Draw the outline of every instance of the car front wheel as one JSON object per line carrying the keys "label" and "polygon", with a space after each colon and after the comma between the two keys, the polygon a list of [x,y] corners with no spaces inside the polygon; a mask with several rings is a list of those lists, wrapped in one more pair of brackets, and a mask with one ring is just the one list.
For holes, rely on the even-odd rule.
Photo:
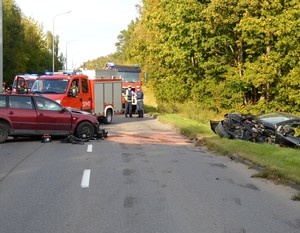
{"label": "car front wheel", "polygon": [[0,123],[0,143],[2,143],[6,141],[8,137],[9,133],[9,129],[6,124],[2,123]]}
{"label": "car front wheel", "polygon": [[79,124],[76,130],[76,136],[81,139],[90,139],[94,137],[95,132],[94,127],[91,123],[87,122],[83,122]]}

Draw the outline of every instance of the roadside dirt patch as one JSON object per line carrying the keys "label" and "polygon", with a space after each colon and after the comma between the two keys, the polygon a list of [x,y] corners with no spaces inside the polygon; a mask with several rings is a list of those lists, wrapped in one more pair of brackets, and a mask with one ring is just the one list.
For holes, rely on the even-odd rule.
{"label": "roadside dirt patch", "polygon": [[173,144],[180,145],[184,145],[191,144],[191,141],[185,138],[180,135],[177,135],[173,133],[167,132],[162,132],[154,134],[144,135],[135,134],[131,133],[121,132],[118,134],[109,134],[108,138],[106,139],[108,140],[121,143],[134,144],[170,144],[175,145]]}

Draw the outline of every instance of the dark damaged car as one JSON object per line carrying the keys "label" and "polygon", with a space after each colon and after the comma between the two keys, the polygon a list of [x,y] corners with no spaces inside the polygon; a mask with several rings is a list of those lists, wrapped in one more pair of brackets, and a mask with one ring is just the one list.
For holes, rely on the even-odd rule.
{"label": "dark damaged car", "polygon": [[289,113],[280,112],[267,113],[269,114],[256,115],[236,113],[225,114],[224,119],[220,121],[210,120],[210,126],[213,132],[222,137],[230,139],[237,139],[260,143],[265,143],[278,144],[282,146],[289,147],[300,147],[300,117]]}
{"label": "dark damaged car", "polygon": [[104,131],[100,130],[99,123],[96,117],[89,113],[82,111],[69,109],[65,108],[58,103],[50,99],[37,95],[4,94],[0,94],[0,143],[5,142],[9,136],[17,137],[22,136],[41,136],[45,135],[54,136],[69,136],[71,135],[79,139],[103,138]]}

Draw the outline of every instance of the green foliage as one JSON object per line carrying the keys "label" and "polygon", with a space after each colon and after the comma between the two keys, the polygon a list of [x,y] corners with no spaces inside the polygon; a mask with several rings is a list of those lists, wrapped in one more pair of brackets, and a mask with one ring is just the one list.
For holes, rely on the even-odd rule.
{"label": "green foliage", "polygon": [[163,0],[143,0],[139,10],[140,16],[129,24],[127,29],[122,31],[118,37],[117,52],[111,56],[113,61],[119,61],[126,64],[140,64],[144,72],[147,72],[149,80],[152,84],[154,94],[158,103],[184,103],[191,101],[205,109],[210,109],[218,113],[228,111],[250,112],[254,114],[272,111],[287,111],[299,114],[300,108],[299,94],[300,60],[300,2],[296,0],[285,1],[277,0],[272,1],[268,0],[216,0],[212,1],[178,0],[171,1]]}
{"label": "green foliage", "polygon": [[[14,0],[4,0],[3,3],[3,67],[4,81],[8,84],[12,84],[14,78],[17,74],[24,73],[36,73],[43,72],[47,70],[52,70],[52,35],[50,31],[45,35],[43,32],[43,27],[31,17],[27,17],[23,15],[21,9],[16,4]],[[59,41],[57,36],[55,51],[56,51],[55,58],[55,65],[56,69],[61,69],[65,60],[62,55],[58,56],[58,45]]]}
{"label": "green foliage", "polygon": [[295,0],[288,1],[228,0],[200,1],[190,0],[174,1],[142,0],[143,5],[140,9],[140,18],[130,24],[127,30],[122,31],[119,37],[118,49],[127,62],[139,63],[152,82],[157,101],[171,103],[176,102],[183,103],[190,100],[204,108],[213,110],[217,112],[234,111],[257,113],[271,111],[290,111],[295,113],[299,112],[299,87],[300,65],[299,60],[300,56],[300,30],[298,26],[300,22],[300,2]]}
{"label": "green foliage", "polygon": [[24,48],[25,62],[26,70],[20,72],[26,72],[33,73],[52,69],[50,65],[53,64],[48,62],[51,61],[52,57],[47,48],[47,44],[45,39],[45,35],[44,35],[42,26],[37,23],[33,18],[29,17],[24,17],[22,23],[24,30],[24,37],[26,46]]}
{"label": "green foliage", "polygon": [[3,3],[3,74],[4,72],[3,78],[6,83],[11,83],[17,73],[22,72],[26,67],[25,62],[26,55],[22,52],[25,46],[24,35],[24,30],[22,26],[22,18],[20,9],[15,5],[13,0],[4,0]]}

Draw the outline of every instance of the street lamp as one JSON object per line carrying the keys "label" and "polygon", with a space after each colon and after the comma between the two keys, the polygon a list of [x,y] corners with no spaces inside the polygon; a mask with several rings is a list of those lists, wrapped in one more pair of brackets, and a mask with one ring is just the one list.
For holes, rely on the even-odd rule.
{"label": "street lamp", "polygon": [[53,35],[52,52],[52,71],[54,75],[55,67],[55,61],[54,56],[55,58],[54,53],[54,48],[55,42],[54,44],[55,39],[54,30],[55,26],[54,28],[55,19],[56,17],[62,15],[67,14],[72,12],[73,11],[69,11],[67,12],[61,13],[54,16],[53,19],[53,32],[52,37]]}
{"label": "street lamp", "polygon": [[67,71],[67,66],[68,66],[67,62],[68,56],[67,54],[68,46],[69,43],[75,41],[73,40],[69,41],[66,43],[66,56],[65,60],[66,64],[66,69]]}

